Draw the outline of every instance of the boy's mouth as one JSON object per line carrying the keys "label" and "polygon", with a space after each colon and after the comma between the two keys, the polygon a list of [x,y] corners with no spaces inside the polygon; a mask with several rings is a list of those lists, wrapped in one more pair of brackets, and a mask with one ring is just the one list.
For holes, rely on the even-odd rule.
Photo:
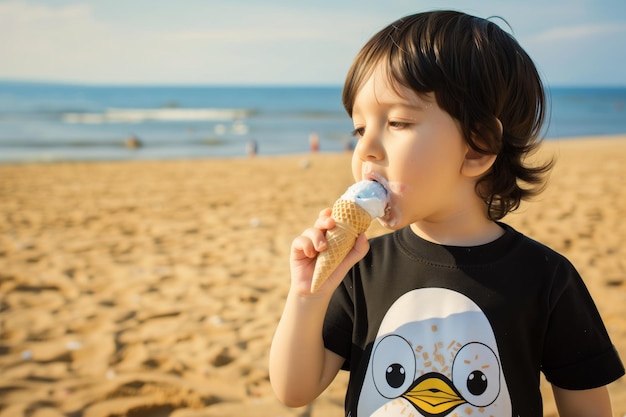
{"label": "boy's mouth", "polygon": [[384,215],[378,218],[381,223],[384,227],[393,228],[397,223],[399,214],[392,202],[392,196],[396,195],[392,191],[392,186],[388,180],[384,177],[380,175],[370,171],[363,176],[363,179],[366,180],[373,181],[378,183],[385,189],[387,197],[387,201],[384,210]]}
{"label": "boy's mouth", "polygon": [[374,173],[370,173],[364,177],[365,179],[371,181],[376,182],[383,187],[385,191],[387,196],[387,200],[386,205],[384,211],[384,216],[382,217],[387,217],[391,212],[391,197],[390,190],[388,185],[388,181],[384,178]]}
{"label": "boy's mouth", "polygon": [[374,173],[370,173],[366,175],[364,179],[366,180],[373,181],[378,183],[384,188],[386,192],[388,197],[390,196],[390,190],[388,181],[384,178]]}

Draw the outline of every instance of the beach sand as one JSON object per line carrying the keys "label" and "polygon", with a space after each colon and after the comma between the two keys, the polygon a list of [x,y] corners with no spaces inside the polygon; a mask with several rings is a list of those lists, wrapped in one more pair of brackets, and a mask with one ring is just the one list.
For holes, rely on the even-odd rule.
{"label": "beach sand", "polygon": [[[0,416],[54,417],[173,416],[341,416],[347,375],[343,371],[325,394],[307,408],[287,409],[274,398],[268,379],[268,349],[289,285],[288,256],[291,240],[314,221],[322,208],[330,206],[351,182],[349,154],[338,153],[213,160],[1,165],[0,173]],[[596,301],[618,351],[626,361],[626,194],[626,136],[620,137],[549,141],[539,156],[554,154],[559,158],[548,188],[536,201],[523,204],[519,211],[505,219],[509,224],[563,253],[578,267]],[[626,379],[610,385],[615,417],[626,416]],[[544,386],[546,416],[557,415],[549,388]],[[372,236],[383,232],[375,224],[368,233]]]}

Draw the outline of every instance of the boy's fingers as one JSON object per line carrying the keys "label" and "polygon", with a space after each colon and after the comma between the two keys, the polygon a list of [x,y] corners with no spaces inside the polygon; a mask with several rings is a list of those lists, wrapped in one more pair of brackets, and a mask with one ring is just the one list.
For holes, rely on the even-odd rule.
{"label": "boy's fingers", "polygon": [[326,208],[322,210],[321,210],[319,214],[319,217],[330,217],[332,212],[332,209],[330,208]]}
{"label": "boy's fingers", "polygon": [[294,240],[294,248],[299,249],[303,251],[307,257],[312,258],[316,257],[319,252],[325,250],[327,245],[324,233],[323,231],[317,228],[309,228],[304,231],[303,234]]}
{"label": "boy's fingers", "polygon": [[[293,240],[292,245],[292,253],[295,259],[312,258],[316,256],[317,252],[314,247],[312,241],[304,236],[298,236]],[[300,254],[305,255],[300,257]]]}
{"label": "boy's fingers", "polygon": [[325,209],[320,212],[319,216],[316,220],[314,226],[316,228],[324,230],[328,230],[335,227],[335,223],[334,218],[330,217],[331,209]]}

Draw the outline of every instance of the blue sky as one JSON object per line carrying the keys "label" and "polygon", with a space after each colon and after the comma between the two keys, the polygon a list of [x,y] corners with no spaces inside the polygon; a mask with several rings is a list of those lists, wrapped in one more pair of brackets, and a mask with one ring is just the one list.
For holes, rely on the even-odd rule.
{"label": "blue sky", "polygon": [[450,8],[485,17],[497,15],[507,20],[514,35],[535,61],[546,82],[551,85],[601,85],[626,86],[626,0],[429,0],[318,0],[314,1],[262,0],[0,0],[0,79],[53,81],[95,84],[288,84],[341,85],[352,59],[366,40],[378,30],[399,17],[419,11]]}

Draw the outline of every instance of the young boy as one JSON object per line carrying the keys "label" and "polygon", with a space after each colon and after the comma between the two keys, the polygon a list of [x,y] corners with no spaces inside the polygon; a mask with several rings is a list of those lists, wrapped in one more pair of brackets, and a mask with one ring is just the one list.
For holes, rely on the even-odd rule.
{"label": "young boy", "polygon": [[335,226],[327,208],[313,226],[293,241],[291,253],[291,287],[269,356],[272,386],[281,401],[290,406],[303,406],[319,396],[342,368],[351,371],[345,406],[346,416],[394,415],[417,416],[543,416],[539,384],[541,371],[551,382],[560,416],[612,416],[607,385],[625,373],[594,304],[576,270],[565,258],[498,221],[519,206],[521,200],[538,192],[551,165],[529,167],[524,157],[537,146],[544,116],[545,100],[542,83],[530,58],[512,37],[490,21],[447,10],[414,15],[398,20],[374,36],[358,54],[348,74],[343,93],[344,106],[353,120],[358,141],[352,162],[353,178],[379,181],[386,189],[391,200],[381,223],[395,232],[370,240],[361,235],[350,253],[320,290],[311,295],[309,288],[317,254],[326,249],[325,232]]}

